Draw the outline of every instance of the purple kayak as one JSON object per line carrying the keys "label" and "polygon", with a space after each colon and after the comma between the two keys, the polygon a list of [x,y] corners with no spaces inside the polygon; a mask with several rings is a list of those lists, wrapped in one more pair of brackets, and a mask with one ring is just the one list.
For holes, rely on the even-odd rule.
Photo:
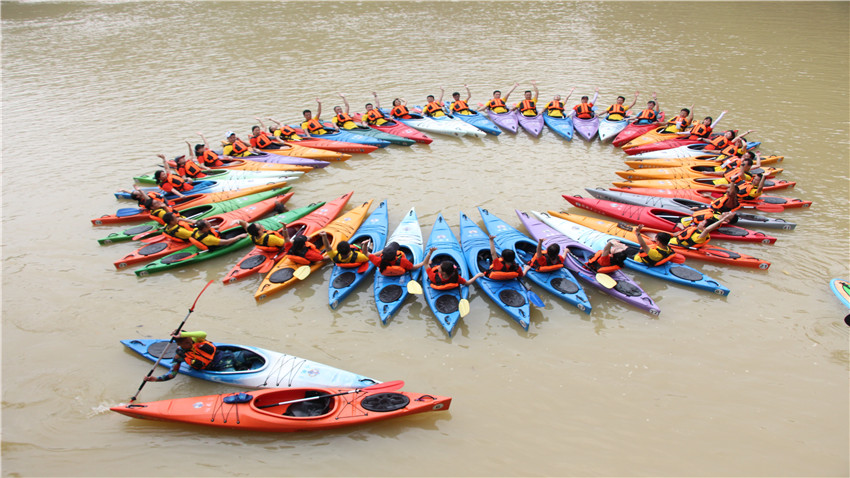
{"label": "purple kayak", "polygon": [[[558,244],[562,251],[566,250],[570,252],[565,255],[565,266],[582,280],[615,298],[648,312],[652,315],[658,315],[661,311],[651,298],[631,279],[620,270],[608,275],[618,283],[613,288],[609,289],[601,285],[595,278],[596,273],[589,269],[584,264],[595,254],[594,250],[560,233],[535,217],[538,213],[532,212],[531,215],[523,213],[519,215],[521,221],[533,238],[538,239],[543,238],[543,248],[552,243]],[[545,213],[541,214],[545,217]]]}
{"label": "purple kayak", "polygon": [[583,119],[572,116],[573,123],[576,133],[584,139],[590,142],[596,136],[599,126],[599,118],[596,116],[590,119]]}
{"label": "purple kayak", "polygon": [[544,119],[542,114],[538,114],[534,116],[526,116],[520,113],[516,113],[519,125],[528,133],[535,137],[539,137],[544,126]]}
{"label": "purple kayak", "polygon": [[495,113],[490,110],[486,110],[491,121],[500,127],[511,133],[516,133],[519,127],[517,115],[515,111],[511,111],[504,113]]}
{"label": "purple kayak", "polygon": [[[263,153],[242,157],[237,157],[237,159],[268,163],[283,164],[306,166],[316,168],[323,168],[329,165],[329,162],[313,159],[267,153]],[[222,151],[217,151],[217,154],[222,155]]]}

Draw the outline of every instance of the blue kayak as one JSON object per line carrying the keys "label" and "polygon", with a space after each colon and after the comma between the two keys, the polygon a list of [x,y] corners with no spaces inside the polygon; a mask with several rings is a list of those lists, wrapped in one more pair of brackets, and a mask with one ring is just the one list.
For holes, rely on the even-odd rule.
{"label": "blue kayak", "polygon": [[[527,292],[518,279],[506,280],[494,280],[483,276],[475,281],[480,289],[526,331],[529,327],[530,306],[527,297]],[[488,237],[468,216],[460,212],[460,228],[461,242],[464,256],[471,275],[488,270],[492,260]]]}
{"label": "blue kayak", "polygon": [[484,132],[491,135],[501,135],[502,130],[486,116],[477,111],[470,109],[471,114],[465,114],[451,113],[451,116],[470,124],[475,127]]}
{"label": "blue kayak", "polygon": [[832,279],[830,282],[830,287],[833,292],[846,307],[850,308],[850,283],[844,280],[838,279]]}
{"label": "blue kayak", "polygon": [[[382,323],[386,324],[391,317],[398,311],[408,294],[407,285],[409,281],[418,279],[421,269],[410,271],[398,276],[384,276],[376,266],[374,285],[374,298]],[[399,251],[404,253],[408,260],[415,265],[423,260],[423,244],[421,230],[416,213],[415,208],[411,208],[386,242],[395,242],[399,244]]]}
{"label": "blue kayak", "polygon": [[[219,383],[248,388],[331,387],[345,387],[358,388],[375,384],[379,382],[371,378],[298,357],[257,347],[220,343],[215,343],[217,357],[220,352],[226,352],[233,360],[234,367],[226,367],[221,371],[195,370],[183,362],[177,372],[193,377]],[[160,363],[164,368],[160,373],[164,373],[173,365],[171,360],[178,345],[165,340],[146,339],[121,340],[121,343],[131,350],[154,363],[162,355]]]}
{"label": "blue kayak", "polygon": [[[360,268],[345,268],[335,265],[332,270],[328,285],[329,306],[333,309],[337,309],[343,300],[362,282],[371,275],[374,266],[370,261]],[[388,230],[388,204],[384,199],[352,236],[348,241],[351,245],[358,245],[365,240],[370,240],[369,250],[376,252],[382,250],[386,242]],[[363,254],[369,254],[364,249]]]}
{"label": "blue kayak", "polygon": [[544,110],[543,115],[544,123],[555,133],[569,141],[571,141],[573,136],[574,130],[572,119],[568,116],[562,117],[555,117],[549,116]]}
{"label": "blue kayak", "polygon": [[[423,276],[423,291],[426,301],[441,325],[447,333],[451,337],[460,317],[459,304],[462,299],[468,299],[468,286],[462,285],[453,289],[439,290],[432,287],[427,272]],[[431,231],[425,249],[429,251],[432,246],[437,248],[431,255],[431,264],[438,266],[445,261],[452,261],[457,269],[459,277],[466,279],[470,278],[467,265],[460,244],[442,215],[440,213]]]}
{"label": "blue kayak", "polygon": [[[320,135],[310,135],[313,137],[319,139],[362,144],[375,146],[382,148],[389,146],[391,142],[373,137],[353,133],[343,129],[335,132],[330,132]],[[292,127],[297,129],[299,133],[303,131],[300,125],[289,125]]]}
{"label": "blue kayak", "polygon": [[[567,269],[563,267],[557,270],[548,272],[539,272],[531,268],[526,275],[529,279],[556,297],[576,307],[587,314],[591,312],[592,307],[587,296],[572,273]],[[479,207],[479,211],[489,234],[495,236],[495,243],[498,251],[506,249],[511,249],[515,252],[518,262],[524,264],[530,263],[537,248],[537,243],[485,209]]]}

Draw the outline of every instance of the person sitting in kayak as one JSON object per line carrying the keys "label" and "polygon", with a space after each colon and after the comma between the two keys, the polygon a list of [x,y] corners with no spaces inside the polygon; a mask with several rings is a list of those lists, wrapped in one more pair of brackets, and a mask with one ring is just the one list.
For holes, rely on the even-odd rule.
{"label": "person sitting in kayak", "polygon": [[713,120],[711,116],[706,117],[699,123],[694,125],[687,133],[689,134],[685,139],[693,140],[697,140],[705,142],[709,142],[711,133],[716,125],[722,118],[728,110],[723,110],[716,120]]}
{"label": "person sitting in kayak", "polygon": [[444,89],[442,86],[440,87],[441,95],[437,101],[433,95],[428,95],[426,98],[426,104],[423,108],[423,115],[430,117],[440,117],[445,116],[445,112],[443,110],[443,103]]}
{"label": "person sitting in kayak", "polygon": [[763,193],[763,189],[766,178],[765,174],[755,176],[751,181],[746,181],[738,187],[738,191],[737,195],[739,200],[745,200],[752,201],[757,199]]}
{"label": "person sitting in kayak", "polygon": [[134,184],[132,191],[124,189],[117,191],[129,194],[130,198],[137,201],[138,208],[150,211],[153,199],[159,199],[167,203],[168,203],[160,192],[153,191],[146,193],[139,188],[139,186]]}
{"label": "person sitting in kayak", "polygon": [[[741,208],[738,195],[739,191],[738,187],[733,184],[729,186],[724,194],[710,203],[707,208],[700,209],[695,211],[689,216],[685,216],[680,219],[679,223],[684,227],[706,220],[706,224],[709,225],[719,220],[726,212],[735,212]],[[727,221],[732,225],[738,221],[737,214]]]}
{"label": "person sitting in kayak", "polygon": [[611,239],[606,244],[602,250],[598,251],[583,265],[595,273],[609,274],[620,269],[628,255],[627,248],[624,244],[617,240]]}
{"label": "person sitting in kayak", "polygon": [[673,259],[676,253],[669,245],[670,238],[672,238],[670,234],[662,232],[656,234],[655,239],[652,246],[648,245],[641,233],[644,226],[643,224],[638,224],[634,231],[637,237],[637,241],[640,246],[640,251],[633,258],[634,261],[651,267],[655,267],[663,264]]}
{"label": "person sitting in kayak", "polygon": [[201,220],[195,223],[196,227],[190,238],[190,242],[201,250],[207,250],[213,247],[221,247],[229,245],[247,237],[247,233],[242,233],[230,238],[221,238],[219,232],[213,228],[206,220]]}
{"label": "person sitting in kayak", "polygon": [[729,130],[720,135],[716,136],[710,140],[708,145],[703,148],[704,151],[723,151],[734,143],[742,141],[743,137],[755,130],[749,130],[736,138],[736,130]]}
{"label": "person sitting in kayak", "polygon": [[407,119],[414,119],[407,107],[407,101],[402,98],[397,98],[392,101],[393,107],[391,110],[391,114],[394,118]]}
{"label": "person sitting in kayak", "polygon": [[400,249],[399,243],[394,242],[389,242],[379,254],[369,254],[369,260],[378,267],[379,272],[385,276],[399,276],[422,267],[427,262],[423,261],[415,265],[409,261],[404,253]]}
{"label": "person sitting in kayak", "polygon": [[623,105],[625,101],[625,97],[621,96],[617,97],[615,104],[608,107],[605,111],[607,115],[605,119],[612,121],[619,121],[624,120],[628,112],[636,103],[639,93],[640,92],[635,92],[635,97],[633,102],[629,106],[625,107]]}
{"label": "person sitting in kayak", "polygon": [[531,82],[533,89],[533,97],[531,89],[524,92],[524,99],[511,108],[511,111],[518,110],[523,116],[532,117],[537,116],[538,112],[536,107],[539,92],[534,79]]}
{"label": "person sitting in kayak", "polygon": [[159,199],[153,198],[149,205],[149,217],[155,221],[162,225],[166,224],[164,217],[167,213],[173,213],[183,220],[182,215],[165,202]]}
{"label": "person sitting in kayak", "polygon": [[204,144],[196,144],[194,147],[194,155],[198,163],[206,167],[211,168],[219,167],[226,165],[225,161],[232,159],[230,156],[221,155],[221,156],[214,152],[209,146],[208,142],[203,133],[199,132],[197,133],[201,138]]}
{"label": "person sitting in kayak", "polygon": [[681,109],[678,115],[669,120],[663,132],[674,133],[678,133],[685,132],[690,127],[693,117],[693,104],[688,108]]}
{"label": "person sitting in kayak", "polygon": [[295,129],[278,121],[273,118],[269,117],[267,119],[275,123],[275,126],[270,126],[269,129],[273,136],[283,141],[298,141],[302,139],[297,133]]}
{"label": "person sitting in kayak", "polygon": [[658,120],[660,113],[660,108],[657,101],[656,93],[652,91],[652,100],[647,102],[647,108],[641,111],[641,112],[634,120],[634,124],[639,125],[644,125],[653,123]]}
{"label": "person sitting in kayak", "polygon": [[736,213],[732,212],[727,212],[721,216],[719,220],[710,225],[704,220],[698,223],[686,227],[670,239],[669,244],[673,246],[695,249],[703,247],[710,241],[710,232],[720,227],[728,221]]}
{"label": "person sitting in kayak", "polygon": [[191,191],[194,187],[185,178],[171,174],[164,170],[159,170],[154,173],[154,178],[156,181],[159,188],[168,193],[172,193],[180,197],[184,196],[183,192]]}
{"label": "person sitting in kayak", "polygon": [[560,95],[555,95],[552,100],[543,107],[543,111],[549,116],[555,118],[565,118],[565,104],[571,95],[575,88],[574,86],[562,101]]}
{"label": "person sitting in kayak", "polygon": [[[281,230],[286,242],[283,248],[283,255],[298,264],[307,265],[324,260],[325,256],[316,246],[309,241],[307,237],[302,234],[297,234],[290,239],[288,233],[285,228]],[[322,235],[327,234],[323,232]]]}
{"label": "person sitting in kayak", "polygon": [[598,97],[598,92],[599,88],[597,87],[594,92],[594,95],[592,101],[589,100],[588,96],[582,96],[579,104],[573,107],[574,113],[577,118],[582,119],[591,119],[596,115],[592,109]]}
{"label": "person sitting in kayak", "polygon": [[225,155],[233,157],[245,157],[250,156],[253,154],[262,154],[262,152],[246,143],[237,137],[235,133],[229,130],[226,134],[226,142],[225,140],[223,151]]}
{"label": "person sitting in kayak", "polygon": [[[437,290],[449,290],[458,288],[463,285],[470,285],[478,278],[476,277],[469,280],[464,279],[460,274],[460,270],[454,262],[450,260],[444,260],[438,264],[429,262],[429,266],[426,270],[431,288]],[[432,248],[429,254],[437,248]]]}
{"label": "person sitting in kayak", "polygon": [[368,102],[365,106],[366,113],[363,114],[362,119],[368,125],[380,126],[389,123],[392,121],[385,117],[383,113],[380,110],[380,105],[376,92],[372,92],[373,96],[375,99],[375,106]]}
{"label": "person sitting in kayak", "polygon": [[259,117],[254,118],[261,124],[252,126],[252,134],[249,139],[250,145],[254,148],[261,150],[274,150],[286,148],[286,145],[279,139],[262,130],[265,130],[265,125]]}
{"label": "person sitting in kayak", "polygon": [[[184,156],[180,156],[174,159],[176,174],[186,178],[199,179],[205,177],[204,170],[208,170],[208,168],[199,165],[191,159]],[[156,156],[162,159],[164,170],[168,172],[171,168],[164,154],[161,153]]]}
{"label": "person sitting in kayak", "polygon": [[367,239],[358,245],[352,245],[347,241],[344,240],[339,242],[335,251],[332,247],[326,235],[323,235],[322,238],[327,257],[335,264],[343,268],[358,268],[365,263],[369,262],[369,257],[367,254],[369,241],[371,240]]}
{"label": "person sitting in kayak", "polygon": [[493,98],[485,105],[479,108],[479,111],[489,109],[492,113],[501,114],[506,113],[509,111],[506,105],[510,94],[520,85],[516,82],[502,99],[500,90],[495,90],[493,93]]}
{"label": "person sitting in kayak", "polygon": [[531,260],[524,266],[523,273],[527,273],[531,269],[541,273],[551,272],[563,268],[565,259],[560,253],[560,245],[553,243],[548,246],[544,252],[542,246],[543,240],[541,237],[538,241],[536,250]]}
{"label": "person sitting in kayak", "polygon": [[303,110],[302,114],[303,114],[305,121],[301,123],[301,128],[309,135],[317,136],[335,132],[336,132],[335,128],[328,131],[329,128],[322,124],[321,120],[322,104],[319,98],[315,98],[318,105],[316,115],[314,118],[310,109]]}
{"label": "person sitting in kayak", "polygon": [[489,268],[485,271],[480,272],[473,276],[471,280],[476,280],[483,276],[493,280],[508,280],[523,278],[523,268],[516,261],[516,253],[511,249],[507,249],[503,250],[501,255],[497,254],[495,243],[495,236],[490,235],[489,238],[491,262]]}
{"label": "person sitting in kayak", "polygon": [[213,343],[206,340],[207,334],[202,331],[187,332],[183,331],[175,331],[171,334],[173,340],[178,346],[172,359],[172,364],[168,373],[156,377],[148,375],[143,379],[147,382],[161,382],[173,379],[177,374],[181,364],[185,363],[194,370],[221,371],[243,371],[252,369],[255,362],[259,365],[263,362],[257,357],[247,357],[244,351],[235,351],[218,349]]}
{"label": "person sitting in kayak", "polygon": [[348,101],[342,93],[337,93],[342,99],[345,106],[344,110],[339,106],[335,106],[333,110],[335,114],[331,121],[340,129],[354,129],[359,126],[350,115],[350,109]]}
{"label": "person sitting in kayak", "polygon": [[239,223],[246,231],[251,238],[254,245],[261,250],[273,252],[277,252],[283,249],[287,242],[283,235],[277,231],[268,231],[262,224],[256,223],[248,224],[245,220],[240,220]]}
{"label": "person sitting in kayak", "polygon": [[183,218],[177,214],[172,212],[168,212],[162,216],[165,226],[163,229],[163,233],[179,242],[189,243],[192,235],[195,229]]}
{"label": "person sitting in kayak", "polygon": [[471,94],[467,84],[463,84],[464,88],[466,89],[467,97],[465,100],[460,100],[460,93],[456,92],[452,93],[453,100],[450,105],[450,111],[454,114],[467,115],[471,115],[473,114],[468,105],[468,101],[471,99]]}

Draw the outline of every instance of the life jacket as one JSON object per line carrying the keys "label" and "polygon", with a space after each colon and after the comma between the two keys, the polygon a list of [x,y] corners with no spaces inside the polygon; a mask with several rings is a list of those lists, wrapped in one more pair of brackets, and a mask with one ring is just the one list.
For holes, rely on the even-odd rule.
{"label": "life jacket", "polygon": [[742,167],[737,167],[723,174],[723,176],[730,184],[734,184],[738,185],[752,178],[748,174],[744,173]]}
{"label": "life jacket", "polygon": [[626,111],[623,105],[617,104],[616,103],[612,105],[605,111],[607,112],[609,116],[612,115],[619,115],[621,119],[626,116]]}
{"label": "life jacket", "polygon": [[150,218],[162,225],[165,225],[163,218],[164,215],[170,212],[174,212],[173,208],[167,205],[166,206],[154,209],[149,212]]}
{"label": "life jacket", "polygon": [[312,118],[308,121],[302,123],[302,128],[306,129],[309,133],[314,134],[325,134],[326,132],[323,125],[315,118]]}
{"label": "life jacket", "polygon": [[702,209],[693,212],[691,216],[683,217],[680,222],[684,225],[687,226],[691,224],[697,224],[703,221],[707,221],[706,225],[716,222],[719,218],[717,215],[717,212],[710,208]]}
{"label": "life jacket", "polygon": [[719,135],[709,141],[709,145],[704,148],[705,151],[711,151],[716,150],[721,151],[727,148],[731,143],[724,135]]}
{"label": "life jacket", "polygon": [[182,167],[178,168],[178,175],[194,178],[201,178],[206,176],[197,164],[193,161],[187,160]]}
{"label": "life jacket", "polygon": [[544,109],[547,110],[556,110],[562,112],[565,110],[563,102],[553,100],[553,101],[548,102]]}
{"label": "life jacket", "polygon": [[603,250],[599,250],[584,264],[594,272],[607,274],[619,270],[620,266],[611,263],[611,255],[603,255]]}
{"label": "life jacket", "polygon": [[729,157],[736,156],[743,154],[747,150],[747,146],[746,142],[742,140],[742,144],[740,147],[736,147],[734,143],[731,143],[725,148],[721,151],[721,156]]}
{"label": "life jacket", "polygon": [[645,109],[637,116],[637,120],[648,120],[649,122],[653,122],[657,119],[657,115],[654,109]]}
{"label": "life jacket", "polygon": [[686,228],[671,239],[671,244],[682,247],[693,248],[698,248],[704,246],[711,237],[707,237],[702,241],[697,243],[697,237],[701,234],[698,230],[698,225],[694,224]]}
{"label": "life jacket", "polygon": [[544,253],[539,255],[535,255],[530,263],[532,265],[533,269],[539,272],[549,272],[560,269],[564,267],[564,256],[559,255],[556,261],[552,262],[547,254]]}
{"label": "life jacket", "polygon": [[665,131],[670,132],[681,132],[685,130],[690,127],[691,121],[686,118],[688,117],[683,118],[679,116],[675,116],[668,122]]}
{"label": "life jacket", "polygon": [[653,267],[663,264],[671,260],[676,253],[672,248],[668,246],[667,250],[663,249],[659,246],[653,247],[654,250],[662,255],[661,259],[657,261],[652,260],[649,255],[642,250],[636,256],[640,258],[639,262],[647,265]]}
{"label": "life jacket", "polygon": [[703,139],[707,138],[711,133],[713,129],[709,126],[705,125],[702,123],[697,123],[691,130],[691,134],[688,139]]}
{"label": "life jacket", "polygon": [[442,116],[442,107],[437,101],[432,101],[425,106],[424,111],[428,116]]}
{"label": "life jacket", "polygon": [[273,143],[269,137],[265,132],[261,132],[256,136],[252,137],[250,140],[252,146],[259,149],[263,149],[267,148],[273,144]]}
{"label": "life jacket", "polygon": [[176,176],[171,174],[167,174],[165,180],[163,180],[159,187],[164,190],[169,192],[175,189],[182,192],[189,191],[194,187],[192,185]]}
{"label": "life jacket", "polygon": [[[429,274],[430,284],[430,288],[437,290],[448,290],[460,287],[459,274],[455,265],[454,272],[447,277],[443,277],[440,265],[430,268],[431,274]],[[453,282],[449,280],[454,279]]]}
{"label": "life jacket", "polygon": [[149,204],[154,199],[158,199],[162,201],[167,203],[164,198],[162,194],[152,191],[147,193],[141,198],[137,200],[138,206],[145,209],[150,209]]}
{"label": "life jacket", "polygon": [[216,167],[224,165],[223,161],[220,160],[218,155],[212,150],[206,149],[199,159],[201,160],[204,166],[211,167]]}
{"label": "life jacket", "polygon": [[589,119],[593,117],[592,106],[594,106],[590,103],[580,103],[573,108],[576,112],[576,116],[581,119]]}
{"label": "life jacket", "polygon": [[504,263],[503,259],[500,257],[494,260],[489,269],[485,272],[485,276],[494,280],[508,280],[517,278],[522,276],[522,270],[518,264],[514,263],[509,266]]}
{"label": "life jacket", "polygon": [[[193,230],[189,224],[185,221],[179,220],[177,224],[173,226],[166,225],[164,229],[163,228],[163,233],[174,239],[181,242],[188,243],[191,241],[191,237]],[[181,228],[189,233],[189,237],[185,238],[179,236],[178,233]]]}
{"label": "life jacket", "polygon": [[393,107],[391,111],[391,115],[396,117],[403,118],[410,118],[409,111],[404,105],[399,105],[394,107]]}
{"label": "life jacket", "polygon": [[267,231],[258,237],[251,236],[252,241],[257,248],[266,251],[272,252],[276,252],[280,250],[280,247],[268,245],[271,237],[277,237],[284,241],[284,237],[276,231]]}
{"label": "life jacket", "polygon": [[[489,101],[487,105],[489,109],[496,113],[502,113],[507,111],[506,105],[504,101],[500,98],[494,98]],[[501,110],[497,110],[498,107]]]}
{"label": "life jacket", "polygon": [[377,122],[382,119],[386,122],[384,115],[376,108],[373,108],[365,113],[362,118],[369,124],[381,125]]}
{"label": "life jacket", "polygon": [[758,198],[763,192],[755,193],[758,191],[758,187],[751,181],[747,181],[742,184],[738,185],[738,198],[744,200],[752,200]]}
{"label": "life jacket", "polygon": [[[536,108],[536,104],[534,100],[525,99],[520,102],[519,107],[520,112],[524,115],[528,116],[533,116],[537,114]],[[526,115],[526,112],[532,112],[535,114]]]}
{"label": "life jacket", "polygon": [[334,264],[340,267],[345,268],[356,268],[363,264],[363,262],[355,262],[358,257],[358,253],[362,252],[360,246],[351,245],[351,251],[348,256],[344,259],[338,252],[333,258]]}
{"label": "life jacket", "polygon": [[346,129],[350,129],[356,127],[352,117],[344,112],[342,112],[335,116],[336,123],[339,127],[343,127]]}
{"label": "life jacket", "polygon": [[191,350],[185,352],[185,362],[193,369],[198,370],[202,370],[209,366],[213,359],[216,351],[215,345],[211,342],[204,340],[204,341],[193,343]]}
{"label": "life jacket", "polygon": [[731,200],[730,196],[724,195],[710,202],[710,208],[717,213],[722,213],[732,211],[736,211],[741,208],[740,202],[735,208],[729,206],[728,204]]}
{"label": "life jacket", "polygon": [[468,104],[465,101],[461,100],[457,100],[451,104],[451,110],[458,113],[469,110]]}
{"label": "life jacket", "polygon": [[385,267],[379,264],[379,268],[382,275],[389,276],[399,276],[404,274],[408,271],[403,267],[401,265],[401,259],[406,257],[402,251],[397,251],[395,260]]}
{"label": "life jacket", "polygon": [[322,254],[315,245],[308,241],[304,244],[306,248],[303,254],[296,254],[291,251],[291,243],[288,244],[285,250],[285,256],[297,264],[305,265],[309,265],[322,259]]}
{"label": "life jacket", "polygon": [[293,139],[297,137],[297,133],[295,129],[287,125],[281,125],[279,129],[274,131],[274,135],[281,138],[285,140],[289,139]]}
{"label": "life jacket", "polygon": [[201,233],[199,229],[194,230],[189,240],[190,242],[201,250],[209,250],[209,246],[203,243],[204,239],[211,236],[216,237],[220,237],[219,233],[212,227],[209,232]]}

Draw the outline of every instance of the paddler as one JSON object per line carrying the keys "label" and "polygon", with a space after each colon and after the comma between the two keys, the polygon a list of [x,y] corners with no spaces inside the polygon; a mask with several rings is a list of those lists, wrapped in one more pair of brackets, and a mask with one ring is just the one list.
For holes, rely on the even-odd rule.
{"label": "paddler", "polygon": [[[276,252],[282,250],[288,241],[286,237],[278,231],[271,231],[266,229],[262,224],[256,223],[248,224],[245,220],[240,220],[239,223],[247,232],[255,246],[262,250]],[[285,225],[280,229],[285,231],[286,227]]]}
{"label": "paddler", "polygon": [[509,111],[506,103],[510,95],[519,85],[516,82],[502,99],[501,95],[501,91],[496,89],[493,93],[493,98],[485,105],[479,108],[479,112],[488,109],[492,112],[498,114],[502,114]]}
{"label": "paddler", "polygon": [[709,225],[705,219],[696,224],[692,224],[681,231],[671,238],[669,244],[675,246],[695,249],[703,247],[710,241],[710,232],[720,227],[728,221],[735,213],[733,212],[727,212],[721,216],[719,220]]}
{"label": "paddler", "polygon": [[154,173],[154,178],[156,181],[159,188],[168,193],[172,193],[180,197],[184,196],[183,192],[191,191],[193,189],[193,185],[185,178],[172,174],[171,174],[164,170],[159,170]]}
{"label": "paddler", "polygon": [[151,198],[149,205],[149,212],[148,214],[151,219],[162,225],[167,224],[164,218],[167,213],[172,213],[179,217],[177,218],[183,219],[182,215],[171,206],[162,200],[157,198]]}
{"label": "paddler", "polygon": [[715,121],[710,116],[706,117],[699,123],[694,125],[686,134],[690,135],[685,139],[702,141],[709,142],[709,138],[715,126],[728,111],[724,109]]}
{"label": "paddler", "polygon": [[467,115],[471,115],[473,114],[468,105],[468,103],[471,97],[471,93],[469,89],[467,84],[463,84],[467,94],[467,98],[464,100],[460,100],[460,92],[453,92],[452,95],[453,100],[450,105],[449,110],[454,114]]}
{"label": "paddler", "polygon": [[755,177],[750,181],[746,181],[738,187],[738,191],[737,195],[739,200],[745,200],[752,201],[757,199],[762,194],[764,185],[766,180],[766,174],[762,174]]}
{"label": "paddler", "polygon": [[407,107],[407,101],[403,98],[395,98],[392,103],[393,107],[391,110],[391,116],[395,118],[406,119],[412,119],[413,117]]}
{"label": "paddler", "polygon": [[129,194],[131,199],[136,200],[139,208],[142,209],[151,210],[153,199],[159,199],[167,203],[160,192],[153,191],[146,193],[139,188],[139,186],[134,184],[132,191],[122,189],[118,191]]}
{"label": "paddler", "polygon": [[660,108],[657,101],[656,93],[652,91],[652,100],[647,102],[647,108],[641,111],[641,112],[634,120],[634,124],[639,125],[644,125],[656,122],[660,114]]}
{"label": "paddler", "polygon": [[[311,110],[307,109],[303,110],[304,121],[300,124],[302,129],[308,136],[312,135],[317,136],[326,134],[337,131],[336,129],[325,126],[321,121],[322,104],[320,99],[317,96],[316,100],[317,104],[317,111],[315,117],[313,117]],[[331,128],[331,132],[327,130]]]}
{"label": "paddler", "polygon": [[659,266],[671,260],[676,253],[669,245],[671,235],[667,233],[661,232],[656,234],[654,242],[651,246],[647,244],[641,232],[644,226],[643,224],[638,224],[634,231],[637,237],[637,241],[640,246],[640,251],[633,258],[634,261],[652,267]]}
{"label": "paddler", "polygon": [[694,105],[693,104],[688,108],[684,108],[680,110],[679,114],[668,121],[666,126],[663,132],[676,133],[680,133],[686,131],[690,126],[693,118],[693,114],[692,110]]}
{"label": "paddler", "polygon": [[226,134],[226,139],[223,150],[224,154],[233,157],[245,157],[254,154],[262,154],[262,152],[239,139],[233,131],[228,131]]}
{"label": "paddler", "polygon": [[[325,256],[314,244],[309,241],[307,237],[302,234],[296,234],[294,237],[290,238],[285,227],[281,232],[287,242],[283,248],[283,255],[298,264],[307,265],[324,260]],[[323,231],[320,235],[327,235]]]}
{"label": "paddler", "polygon": [[163,229],[163,233],[179,242],[184,242],[188,243],[195,229],[183,218],[178,213],[168,212],[161,217],[166,226]]}
{"label": "paddler", "polygon": [[440,117],[445,116],[445,112],[443,110],[443,101],[444,93],[445,89],[441,86],[440,88],[441,94],[437,101],[433,95],[428,95],[426,98],[426,104],[423,108],[423,115],[430,117]]}
{"label": "paddler", "polygon": [[[182,177],[197,179],[207,176],[204,171],[209,169],[198,164],[188,157],[181,156],[174,159],[176,168],[175,172]],[[171,168],[164,154],[161,153],[156,156],[162,159],[164,170],[169,171]]]}
{"label": "paddler", "polygon": [[625,97],[623,96],[618,96],[615,103],[607,108],[604,112],[607,114],[606,119],[612,121],[620,121],[626,118],[628,112],[636,103],[639,94],[636,90],[634,100],[628,107],[624,107]]}
{"label": "paddler", "polygon": [[[460,286],[472,284],[476,280],[477,276],[469,280],[464,279],[460,274],[460,270],[454,262],[450,260],[444,260],[438,264],[429,262],[429,266],[426,270],[431,288],[437,290],[449,290],[459,288]],[[432,248],[429,254],[437,248]]]}
{"label": "paddler", "polygon": [[343,240],[338,243],[334,251],[326,234],[322,238],[327,257],[335,264],[343,268],[358,268],[363,264],[369,262],[368,249],[369,239],[364,240],[358,245],[352,245],[347,241]]}
{"label": "paddler", "polygon": [[473,276],[470,281],[474,281],[483,276],[493,280],[506,280],[519,279],[523,277],[523,269],[516,261],[516,257],[515,252],[511,249],[507,249],[503,250],[501,255],[497,254],[495,243],[495,235],[489,235],[489,239],[491,258],[491,263],[488,270],[480,272]]}
{"label": "paddler", "polygon": [[575,88],[574,86],[562,101],[561,95],[555,95],[552,100],[543,107],[543,110],[548,116],[556,118],[565,118],[565,104],[573,92]]}
{"label": "paddler", "polygon": [[[719,220],[726,212],[735,212],[741,208],[739,200],[739,188],[734,184],[730,184],[723,196],[713,200],[707,207],[701,209],[695,210],[691,216],[682,217],[679,222],[682,228],[706,220],[708,225]],[[732,225],[739,220],[736,214],[727,221]]]}
{"label": "paddler", "polygon": [[538,98],[539,92],[536,84],[536,80],[532,80],[531,82],[533,90],[533,97],[531,89],[524,92],[524,99],[511,108],[511,111],[518,110],[523,116],[532,117],[537,116],[538,112],[536,106]]}
{"label": "paddler", "polygon": [[344,94],[338,92],[338,94],[342,99],[345,106],[344,112],[342,107],[338,106],[333,107],[335,115],[332,119],[332,122],[340,129],[354,129],[359,126],[350,115],[350,109],[349,104]]}
{"label": "paddler", "polygon": [[382,251],[378,254],[369,254],[369,260],[378,267],[379,272],[385,276],[400,276],[406,273],[420,268],[426,264],[430,256],[430,251],[422,262],[415,264],[411,263],[403,252],[399,250],[399,244],[393,241],[386,245]]}
{"label": "paddler", "polygon": [[177,330],[172,333],[172,339],[178,346],[172,359],[172,364],[168,373],[156,377],[148,375],[143,379],[147,382],[159,382],[171,380],[176,376],[181,365],[185,363],[194,370],[221,371],[241,371],[250,370],[255,363],[262,364],[262,359],[250,358],[246,357],[244,351],[237,351],[218,349],[213,343],[206,340],[207,334],[202,331],[187,332]]}
{"label": "paddler", "polygon": [[252,134],[249,140],[252,147],[262,150],[266,149],[270,150],[285,149],[287,146],[279,139],[266,133],[263,129],[266,129],[265,125],[259,117],[254,117],[260,124],[252,126]]}
{"label": "paddler", "polygon": [[190,242],[202,250],[207,250],[212,247],[227,246],[247,237],[247,233],[242,233],[233,237],[224,239],[220,237],[220,233],[216,230],[205,220],[201,220],[195,223],[196,227],[190,238]]}
{"label": "paddler", "polygon": [[537,247],[531,260],[524,266],[523,273],[527,273],[531,269],[542,273],[551,272],[563,268],[565,259],[560,253],[561,249],[559,244],[555,243],[550,244],[544,251],[542,245],[544,239],[540,238],[537,243]]}
{"label": "paddler", "polygon": [[628,255],[627,246],[621,242],[615,239],[611,239],[606,244],[602,250],[598,251],[583,265],[595,273],[609,274],[620,269]]}
{"label": "paddler", "polygon": [[380,105],[376,92],[372,92],[373,96],[375,99],[375,106],[368,102],[365,106],[366,113],[363,114],[362,119],[367,125],[374,126],[380,126],[391,122],[380,110]]}
{"label": "paddler", "polygon": [[704,147],[703,151],[723,151],[734,143],[742,141],[743,137],[755,130],[749,130],[742,134],[736,137],[736,130],[729,130],[720,135],[719,135],[709,141],[709,144]]}
{"label": "paddler", "polygon": [[582,96],[579,104],[573,107],[575,117],[582,119],[591,119],[596,115],[592,109],[598,97],[599,88],[597,86],[594,91],[594,95],[592,101],[589,100],[588,96]]}
{"label": "paddler", "polygon": [[194,154],[198,163],[210,168],[219,167],[225,165],[225,160],[233,159],[231,157],[223,155],[219,155],[210,148],[208,142],[203,133],[199,132],[197,133],[201,138],[204,144],[196,144],[194,147]]}

